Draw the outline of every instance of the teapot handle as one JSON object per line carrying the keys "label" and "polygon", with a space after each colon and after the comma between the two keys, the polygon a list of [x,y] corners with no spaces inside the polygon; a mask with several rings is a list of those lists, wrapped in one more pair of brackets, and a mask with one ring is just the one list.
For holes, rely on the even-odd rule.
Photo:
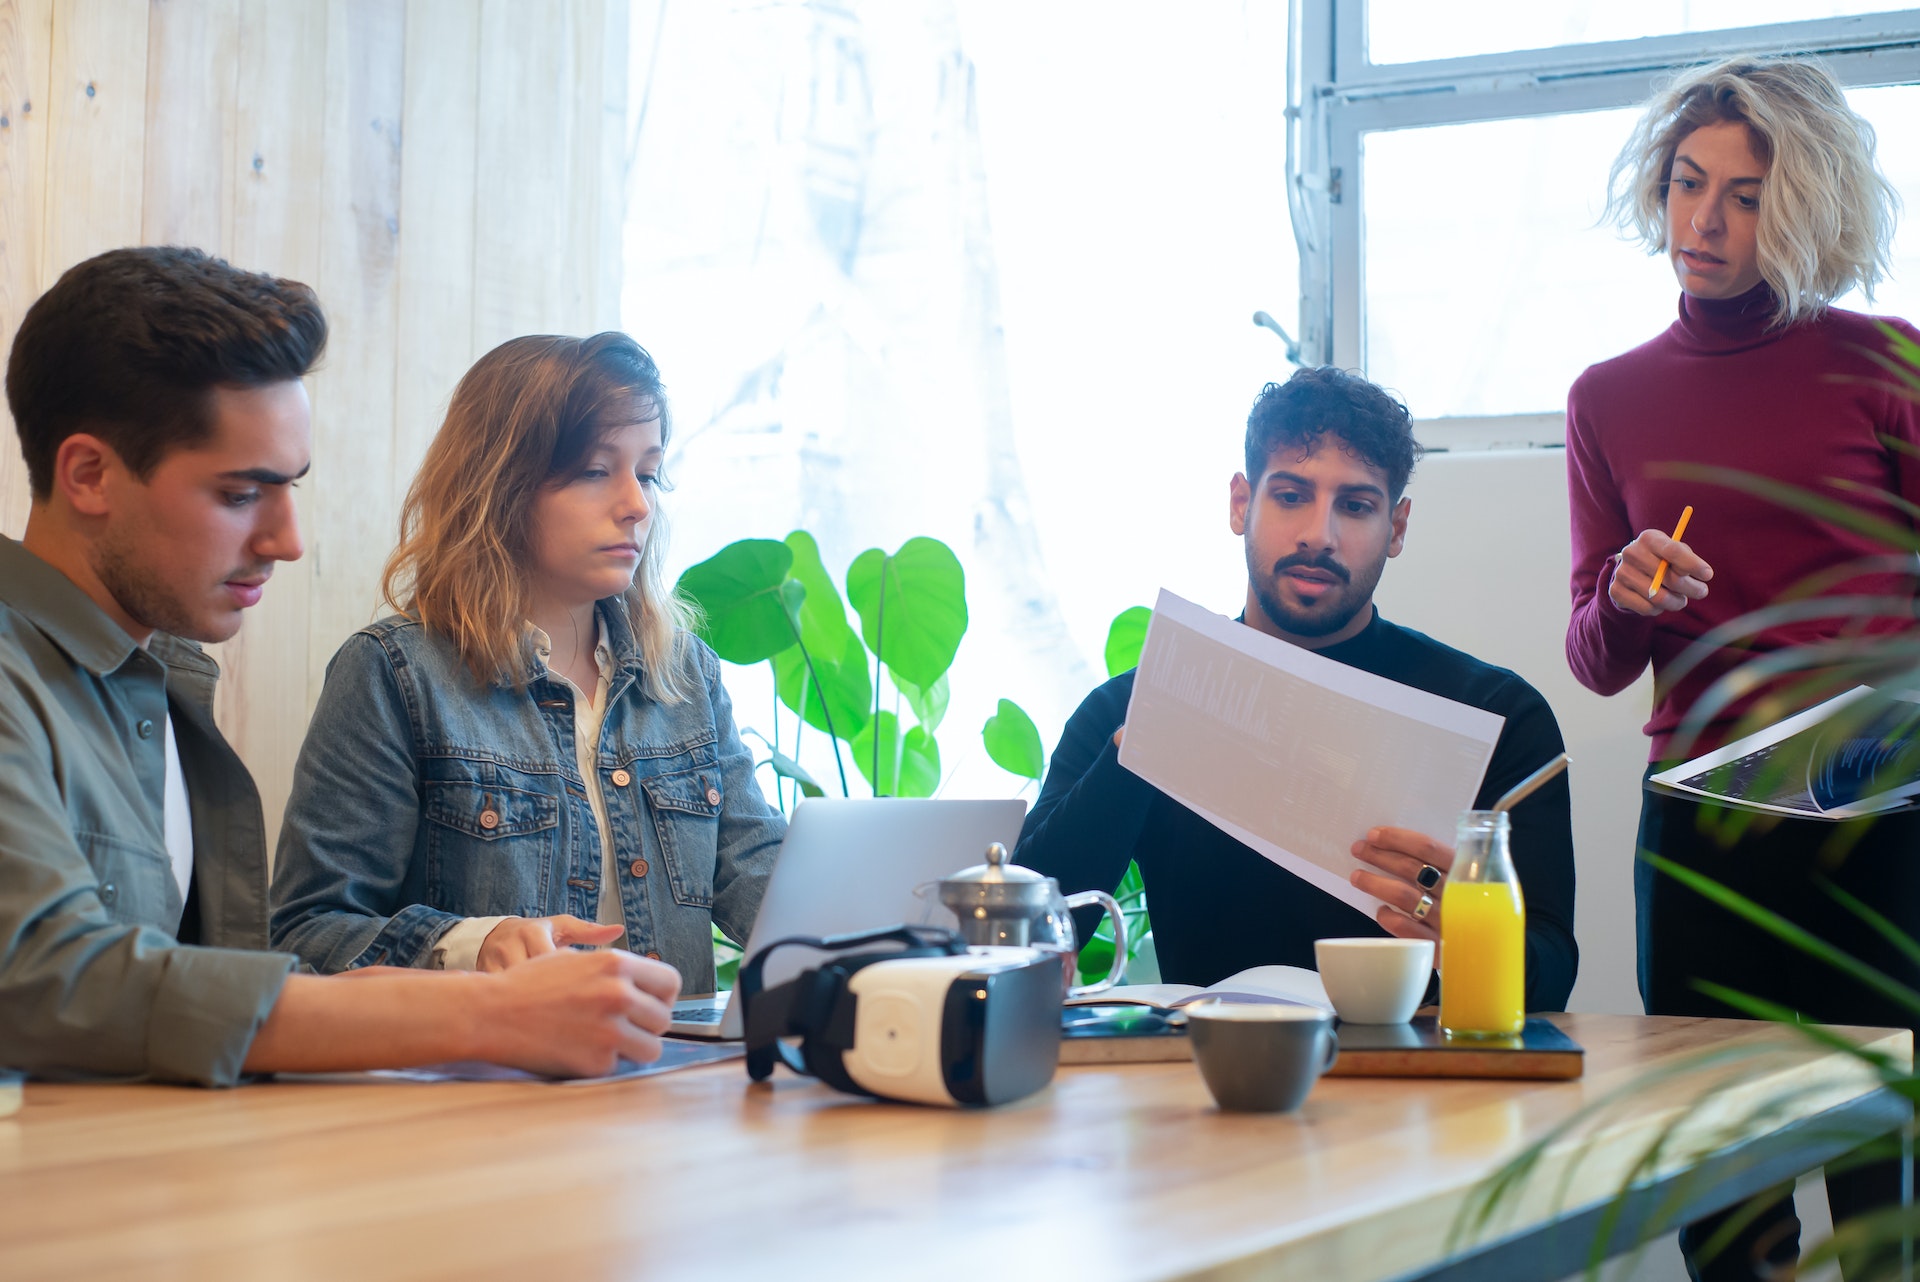
{"label": "teapot handle", "polygon": [[1126,921],[1122,910],[1113,896],[1103,891],[1083,891],[1065,898],[1068,910],[1097,904],[1104,910],[1112,922],[1114,934],[1114,957],[1108,974],[1101,981],[1069,989],[1068,997],[1080,997],[1104,992],[1118,984],[1124,972],[1128,957],[1128,942]]}

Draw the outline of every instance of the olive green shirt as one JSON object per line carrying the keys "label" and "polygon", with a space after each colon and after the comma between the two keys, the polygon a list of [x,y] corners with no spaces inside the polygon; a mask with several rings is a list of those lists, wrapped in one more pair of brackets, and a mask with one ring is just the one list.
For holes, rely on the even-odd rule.
{"label": "olive green shirt", "polygon": [[[251,777],[212,721],[217,664],[196,646],[160,633],[143,650],[71,580],[12,540],[0,536],[0,1063],[46,1077],[149,1078],[217,1085],[235,1083],[253,1038],[296,959],[267,951],[267,881],[263,812]],[[183,903],[164,840],[165,728],[170,713],[190,799],[201,947],[178,942]]]}

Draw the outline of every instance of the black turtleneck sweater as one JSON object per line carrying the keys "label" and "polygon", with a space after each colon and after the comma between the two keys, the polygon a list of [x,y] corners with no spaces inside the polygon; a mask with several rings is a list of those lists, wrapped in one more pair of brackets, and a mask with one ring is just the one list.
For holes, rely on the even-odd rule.
{"label": "black turtleneck sweater", "polygon": [[[1913,579],[1885,564],[1886,544],[1726,485],[1659,474],[1671,463],[1713,465],[1808,489],[1906,530],[1914,525],[1898,502],[1920,503],[1920,463],[1882,438],[1920,446],[1920,406],[1894,389],[1894,375],[1881,365],[1893,346],[1875,318],[1835,309],[1783,329],[1771,328],[1774,295],[1764,283],[1736,300],[1705,301],[1682,294],[1677,321],[1658,338],[1583,372],[1570,391],[1566,439],[1572,532],[1572,614],[1565,647],[1575,677],[1602,695],[1625,689],[1652,662],[1656,681],[1650,757],[1659,761],[1686,711],[1718,677],[1748,656],[1834,637],[1846,628],[1882,633],[1912,626],[1912,616],[1861,620],[1856,613],[1767,627],[1740,650],[1724,650],[1675,682],[1662,675],[1689,644],[1713,628],[1782,599],[1801,585],[1824,578],[1819,595],[1912,596]],[[1684,541],[1714,568],[1708,597],[1651,620],[1620,611],[1606,598],[1613,554],[1647,528],[1670,531],[1687,505],[1695,509]],[[1888,322],[1910,341],[1920,341],[1912,325]],[[1717,732],[1690,746],[1693,753],[1715,745]],[[1745,704],[1717,719],[1722,731]],[[1847,569],[1878,556],[1878,566]]]}
{"label": "black turtleneck sweater", "polygon": [[[1316,938],[1385,935],[1375,920],[1292,875],[1122,767],[1111,736],[1125,719],[1135,674],[1128,671],[1094,690],[1067,723],[1039,797],[1025,823],[1016,856],[1019,863],[1058,878],[1066,891],[1114,888],[1132,858],[1141,865],[1161,973],[1167,982],[1208,985],[1250,966],[1281,963],[1313,969]],[[1545,700],[1523,679],[1380,617],[1377,612],[1362,633],[1317,652],[1325,657],[1507,718],[1475,804],[1482,808],[1564,748],[1557,722]],[[1575,881],[1567,778],[1564,774],[1513,810],[1511,849],[1526,903],[1528,1010],[1563,1010],[1574,982],[1578,957],[1573,931]]]}

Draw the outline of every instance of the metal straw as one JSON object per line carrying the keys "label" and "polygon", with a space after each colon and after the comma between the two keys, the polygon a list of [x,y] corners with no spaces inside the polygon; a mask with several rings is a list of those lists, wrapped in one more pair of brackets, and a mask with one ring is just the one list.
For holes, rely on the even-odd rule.
{"label": "metal straw", "polygon": [[1566,753],[1562,752],[1506,792],[1491,809],[1496,813],[1508,811],[1543,785],[1566,769],[1569,759]]}

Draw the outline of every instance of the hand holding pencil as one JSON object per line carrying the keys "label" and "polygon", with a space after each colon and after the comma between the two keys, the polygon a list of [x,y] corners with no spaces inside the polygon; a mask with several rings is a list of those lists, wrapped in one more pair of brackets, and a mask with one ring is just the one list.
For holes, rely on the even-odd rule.
{"label": "hand holding pencil", "polygon": [[1659,530],[1645,530],[1616,555],[1614,571],[1608,589],[1609,600],[1620,610],[1646,617],[1684,609],[1691,601],[1706,598],[1713,569],[1682,540],[1694,510],[1688,505],[1677,519],[1672,535]]}

